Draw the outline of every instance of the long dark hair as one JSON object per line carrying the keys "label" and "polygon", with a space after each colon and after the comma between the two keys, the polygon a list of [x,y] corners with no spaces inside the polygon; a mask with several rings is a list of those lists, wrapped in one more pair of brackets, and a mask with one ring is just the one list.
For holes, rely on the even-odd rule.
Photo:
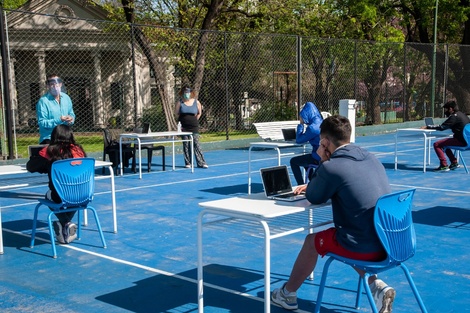
{"label": "long dark hair", "polygon": [[52,162],[57,160],[73,158],[72,147],[76,146],[80,148],[86,156],[85,152],[81,146],[75,142],[74,136],[70,126],[63,124],[58,124],[53,130],[51,136],[51,142],[47,149],[48,154],[51,158]]}

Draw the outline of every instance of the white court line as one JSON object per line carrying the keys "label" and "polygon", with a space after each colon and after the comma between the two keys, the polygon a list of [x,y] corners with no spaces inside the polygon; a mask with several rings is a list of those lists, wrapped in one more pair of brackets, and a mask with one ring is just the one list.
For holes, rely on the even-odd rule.
{"label": "white court line", "polygon": [[[193,279],[173,273],[165,271],[155,268],[117,258],[79,248],[72,245],[60,245],[60,247],[74,250],[80,252],[98,257],[103,259],[108,260],[122,264],[137,268],[150,272],[166,276],[175,278],[192,283],[196,286],[198,282],[197,279]],[[208,283],[204,283],[204,286],[212,288],[221,291],[229,293],[234,295],[243,296],[259,302],[264,303],[264,297],[262,298],[249,294],[226,288],[216,285]],[[30,235],[18,232],[3,228],[3,230],[8,232],[14,234],[30,238]],[[50,240],[45,239],[36,237],[36,239],[50,244]],[[310,311],[296,310],[296,312],[308,313]],[[259,288],[263,288],[262,286]]]}

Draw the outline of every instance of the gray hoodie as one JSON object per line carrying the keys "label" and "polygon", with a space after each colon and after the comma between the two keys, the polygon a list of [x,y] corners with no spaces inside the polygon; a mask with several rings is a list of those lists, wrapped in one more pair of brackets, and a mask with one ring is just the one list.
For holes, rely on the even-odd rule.
{"label": "gray hoodie", "polygon": [[314,176],[308,186],[306,194],[308,200],[314,204],[324,203],[331,198],[334,224],[337,231],[337,241],[345,248],[354,252],[365,253],[378,252],[383,250],[375,231],[373,220],[374,207],[379,197],[391,192],[390,186],[384,167],[375,156],[357,145],[350,144],[339,148],[332,154],[330,160],[322,163],[317,169]]}

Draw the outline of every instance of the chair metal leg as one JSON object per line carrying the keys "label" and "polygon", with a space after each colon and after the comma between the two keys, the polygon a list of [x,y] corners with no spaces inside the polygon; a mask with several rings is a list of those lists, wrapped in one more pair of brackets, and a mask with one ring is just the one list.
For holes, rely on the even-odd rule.
{"label": "chair metal leg", "polygon": [[356,301],[355,308],[358,309],[360,308],[360,305],[362,297],[362,290],[363,282],[364,278],[359,275],[358,285],[357,290]]}
{"label": "chair metal leg", "polygon": [[333,257],[329,257],[326,261],[323,268],[323,271],[319,288],[317,296],[317,299],[314,311],[314,313],[319,313],[321,308],[321,303],[324,291],[325,284],[326,282],[326,278],[328,273],[328,269],[331,263],[334,259]]}
{"label": "chair metal leg", "polygon": [[101,225],[96,211],[93,207],[88,206],[86,209],[89,209],[93,214],[95,218],[96,223],[101,239],[103,246],[103,248],[107,248],[103,232],[102,231]]}
{"label": "chair metal leg", "polygon": [[32,231],[31,235],[30,248],[34,248],[35,238],[37,223],[38,211],[39,207],[43,204],[40,203],[36,205],[34,213],[34,217],[33,222]]}
{"label": "chair metal leg", "polygon": [[57,255],[55,241],[55,234],[52,225],[52,216],[54,213],[52,210],[48,215],[48,224],[50,237],[52,249],[54,259],[57,258]]}
{"label": "chair metal leg", "polygon": [[406,277],[411,288],[419,306],[420,306],[420,308],[423,313],[427,313],[427,309],[426,309],[424,304],[415,285],[413,280],[405,264],[400,264],[400,267],[403,271]]}

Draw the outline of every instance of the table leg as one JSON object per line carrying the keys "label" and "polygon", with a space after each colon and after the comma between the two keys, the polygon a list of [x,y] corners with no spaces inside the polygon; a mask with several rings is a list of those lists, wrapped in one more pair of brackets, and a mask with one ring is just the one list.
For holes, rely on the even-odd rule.
{"label": "table leg", "polygon": [[260,221],[260,222],[263,227],[265,234],[265,267],[264,272],[265,270],[264,277],[265,288],[264,301],[264,312],[266,313],[270,313],[270,293],[271,295],[270,286],[270,233],[268,224],[264,221]]}
{"label": "table leg", "polygon": [[3,231],[2,228],[1,211],[1,207],[0,210],[0,254],[3,254],[4,253],[3,246],[3,233],[2,235]]}
{"label": "table leg", "polygon": [[122,145],[122,137],[120,137],[119,144],[119,164],[120,172],[120,176],[123,176],[123,162]]}
{"label": "table leg", "polygon": [[191,145],[191,172],[194,173],[194,143],[193,136],[191,133],[190,137]]}
{"label": "table leg", "polygon": [[142,168],[141,151],[141,143],[140,138],[137,137],[138,147],[138,151],[139,167],[139,179],[142,179]]}
{"label": "table leg", "polygon": [[115,189],[115,185],[114,174],[112,166],[109,166],[110,175],[111,185],[111,190],[112,204],[113,224],[113,229],[114,233],[117,233],[117,217],[116,202]]}
{"label": "table leg", "polygon": [[428,139],[426,133],[423,133],[424,140],[424,144],[423,159],[423,172],[426,172],[427,154],[428,144]]}
{"label": "table leg", "polygon": [[398,157],[397,150],[398,134],[398,130],[395,135],[395,148],[394,165],[394,169],[397,170]]}
{"label": "table leg", "polygon": [[198,216],[197,227],[197,248],[198,252],[197,261],[197,282],[198,296],[197,294],[198,300],[198,313],[204,313],[203,292],[203,253],[202,248],[203,250],[202,235],[202,222],[205,212],[201,211]]}
{"label": "table leg", "polygon": [[248,194],[251,194],[251,152],[252,148],[251,145],[248,151]]}
{"label": "table leg", "polygon": [[281,164],[281,153],[279,148],[277,147],[273,148],[277,151],[278,157],[278,166],[282,165]]}

